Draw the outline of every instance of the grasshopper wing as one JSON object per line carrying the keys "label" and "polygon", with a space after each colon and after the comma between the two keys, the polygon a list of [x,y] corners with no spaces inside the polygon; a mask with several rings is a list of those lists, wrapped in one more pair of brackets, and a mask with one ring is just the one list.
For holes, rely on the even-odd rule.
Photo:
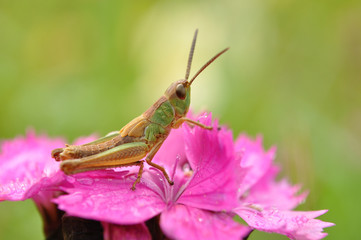
{"label": "grasshopper wing", "polygon": [[147,118],[142,115],[139,116],[135,118],[121,129],[119,132],[122,138],[127,136],[132,137],[142,137],[144,136],[145,128],[151,123]]}

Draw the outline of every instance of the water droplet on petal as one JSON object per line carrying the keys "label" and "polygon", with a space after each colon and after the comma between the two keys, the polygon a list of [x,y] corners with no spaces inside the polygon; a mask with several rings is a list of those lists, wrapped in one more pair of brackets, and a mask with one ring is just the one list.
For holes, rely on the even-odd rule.
{"label": "water droplet on petal", "polygon": [[185,176],[191,177],[193,175],[193,171],[190,165],[188,165],[190,164],[186,162],[182,167],[182,171],[184,172]]}
{"label": "water droplet on petal", "polygon": [[88,185],[89,186],[93,184],[94,182],[95,181],[91,178],[81,178],[76,180],[78,181],[78,182],[84,185]]}
{"label": "water droplet on petal", "polygon": [[94,205],[94,203],[92,199],[88,199],[84,202],[84,206],[85,204],[87,207],[92,208]]}
{"label": "water droplet on petal", "polygon": [[76,180],[74,177],[70,176],[66,176],[66,180],[70,183],[74,183]]}
{"label": "water droplet on petal", "polygon": [[72,203],[79,203],[83,201],[83,195],[79,193],[78,194],[76,193],[72,195],[71,194],[70,200],[71,198]]}
{"label": "water droplet on petal", "polygon": [[199,223],[200,222],[203,222],[203,218],[198,218]]}
{"label": "water droplet on petal", "polygon": [[308,223],[308,221],[307,217],[303,216],[298,216],[293,219],[298,225],[302,225],[306,223],[307,221]]}
{"label": "water droplet on petal", "polygon": [[189,163],[185,163],[182,167],[182,169],[184,172],[188,172],[191,171],[191,167],[190,167]]}

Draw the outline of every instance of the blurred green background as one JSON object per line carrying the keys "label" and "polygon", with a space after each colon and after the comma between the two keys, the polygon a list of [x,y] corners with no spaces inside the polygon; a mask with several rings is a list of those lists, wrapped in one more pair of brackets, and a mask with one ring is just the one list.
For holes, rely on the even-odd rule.
{"label": "blurred green background", "polygon": [[[306,202],[297,209],[304,210],[331,209],[320,219],[333,222],[337,225],[327,229],[330,239],[355,239],[359,238],[361,151],[361,2],[356,0],[334,1],[330,0],[208,1],[134,1],[60,0],[8,1],[0,0],[0,138],[11,138],[24,133],[30,125],[38,132],[45,132],[51,136],[64,136],[69,140],[96,132],[102,135],[118,129],[148,108],[164,91],[171,82],[184,77],[188,53],[195,28],[200,28],[193,64],[193,73],[216,53],[227,46],[232,48],[198,77],[192,90],[192,107],[195,112],[208,110],[234,131],[235,138],[241,131],[252,135],[263,134],[266,148],[274,144],[278,146],[277,162],[283,166],[282,176],[286,176],[294,183],[300,183],[311,192]],[[43,239],[40,218],[31,201],[19,202],[4,202],[0,204],[0,239]],[[249,239],[287,239],[277,235],[254,233]]]}

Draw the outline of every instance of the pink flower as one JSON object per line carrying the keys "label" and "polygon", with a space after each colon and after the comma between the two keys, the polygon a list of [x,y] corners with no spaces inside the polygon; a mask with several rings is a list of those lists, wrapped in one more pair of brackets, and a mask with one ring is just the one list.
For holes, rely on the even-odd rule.
{"label": "pink flower", "polygon": [[[52,199],[60,194],[60,186],[64,186],[68,184],[65,180],[65,176],[59,169],[59,163],[51,159],[51,151],[56,148],[65,144],[63,138],[57,138],[51,139],[44,135],[36,136],[34,130],[29,130],[25,137],[18,137],[13,140],[9,140],[3,141],[1,145],[0,162],[0,201],[8,200],[13,201],[25,200],[30,198],[33,199],[44,221],[44,230],[46,234],[50,234],[57,228],[59,223],[57,207],[52,203]],[[76,142],[78,144],[85,140],[87,142],[95,137],[81,139]]]}
{"label": "pink flower", "polygon": [[[211,116],[203,115],[196,119],[207,125],[213,125],[213,131],[206,130],[184,124],[182,128],[173,130],[153,160],[164,167],[176,184],[170,186],[161,172],[151,167],[146,166],[143,176],[135,191],[130,190],[138,171],[138,167],[119,168],[86,172],[66,177],[59,169],[59,163],[51,159],[51,150],[63,146],[65,141],[58,139],[50,139],[44,136],[37,137],[30,131],[25,138],[17,138],[12,141],[4,141],[1,146],[0,163],[0,200],[23,200],[29,198],[33,199],[44,217],[44,222],[49,221],[54,224],[45,224],[46,232],[54,233],[54,229],[64,217],[71,223],[73,216],[101,221],[105,239],[114,240],[125,236],[129,239],[150,239],[153,234],[149,227],[150,223],[159,227],[160,232],[173,239],[240,239],[247,236],[254,229],[282,234],[294,239],[320,239],[326,236],[322,229],[334,225],[314,218],[326,213],[326,210],[305,212],[291,210],[305,200],[307,193],[299,193],[300,186],[292,186],[285,180],[275,181],[279,168],[274,165],[275,147],[264,152],[261,137],[253,140],[242,134],[234,144],[231,131],[218,126],[217,122],[211,123]],[[245,220],[249,226],[244,226],[233,220],[236,214]],[[60,208],[66,212],[62,219],[58,213]],[[61,190],[68,194],[59,196]],[[84,139],[86,143],[92,139]]]}
{"label": "pink flower", "polygon": [[305,212],[289,211],[305,200],[307,193],[302,193],[298,195],[300,188],[299,186],[291,186],[285,179],[279,182],[274,181],[279,169],[272,163],[275,153],[275,148],[271,148],[268,152],[264,152],[262,148],[262,139],[258,137],[255,141],[250,140],[247,136],[241,135],[236,142],[236,151],[242,155],[239,168],[242,179],[240,183],[240,196],[241,204],[236,208],[232,210],[246,221],[252,228],[263,231],[283,234],[292,239],[321,239],[328,234],[322,232],[323,228],[332,226],[334,224],[315,219],[314,218],[324,214],[325,210],[309,212]]}
{"label": "pink flower", "polygon": [[[218,129],[218,124],[214,122],[212,131],[204,130],[198,127],[191,128],[185,125],[184,129],[173,130],[171,134],[155,157],[154,161],[166,166],[174,180],[174,186],[170,186],[164,177],[157,169],[147,168],[143,175],[141,183],[137,185],[136,191],[129,190],[135,179],[137,168],[126,171],[113,172],[107,171],[97,171],[75,175],[69,178],[74,187],[63,189],[70,194],[61,196],[55,200],[59,207],[70,215],[123,225],[140,224],[160,214],[160,227],[167,236],[173,239],[238,239],[248,234],[249,229],[239,224],[232,219],[233,215],[226,213],[238,205],[237,191],[238,185],[236,181],[237,172],[235,168],[236,160],[231,132],[224,129]],[[211,125],[211,116],[202,115],[198,120],[204,124]]]}
{"label": "pink flower", "polygon": [[60,180],[57,174],[59,171],[59,163],[52,161],[49,157],[50,151],[60,145],[64,145],[64,141],[60,138],[50,139],[43,135],[37,137],[33,131],[28,131],[26,137],[18,137],[10,141],[5,141],[1,143],[0,166],[0,200],[8,200],[17,201],[35,197],[40,191],[46,190],[56,184]]}

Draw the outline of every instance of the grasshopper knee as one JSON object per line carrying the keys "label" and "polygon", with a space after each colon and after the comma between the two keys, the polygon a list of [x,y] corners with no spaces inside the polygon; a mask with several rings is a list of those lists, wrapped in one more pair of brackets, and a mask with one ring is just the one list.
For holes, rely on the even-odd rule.
{"label": "grasshopper knee", "polygon": [[56,148],[58,149],[54,149],[51,154],[52,158],[53,158],[57,161],[61,161],[61,159],[60,154],[65,150],[62,148]]}
{"label": "grasshopper knee", "polygon": [[58,148],[53,150],[51,154],[53,158],[57,161],[63,161],[65,160],[78,158],[76,148],[75,150],[72,146],[68,146],[65,148]]}
{"label": "grasshopper knee", "polygon": [[74,161],[68,160],[70,161],[65,161],[61,162],[60,167],[60,168],[66,175],[70,175],[75,173],[76,169],[76,168],[79,164],[76,161],[72,160]]}

